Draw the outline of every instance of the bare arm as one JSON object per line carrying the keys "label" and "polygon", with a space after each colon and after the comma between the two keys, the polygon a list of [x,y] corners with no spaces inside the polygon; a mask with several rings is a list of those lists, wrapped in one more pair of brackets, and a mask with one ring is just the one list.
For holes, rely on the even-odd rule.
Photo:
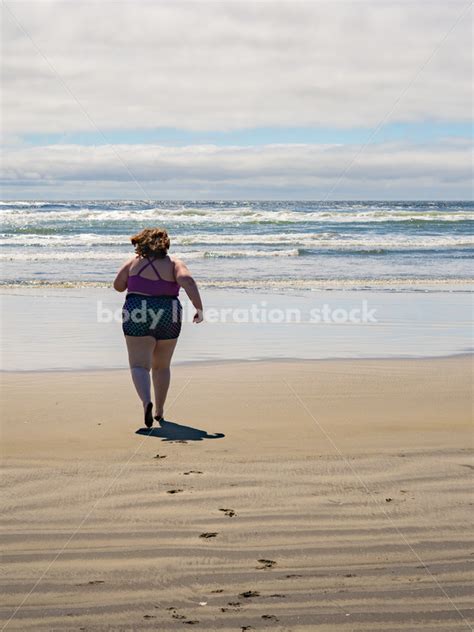
{"label": "bare arm", "polygon": [[127,289],[127,285],[130,267],[132,262],[137,258],[135,256],[134,258],[127,260],[122,266],[119,270],[113,283],[114,289],[119,292],[123,292]]}
{"label": "bare arm", "polygon": [[203,318],[203,306],[198,287],[187,266],[180,259],[174,259],[176,281],[185,291],[196,310],[196,312],[193,321],[197,323],[202,322]]}

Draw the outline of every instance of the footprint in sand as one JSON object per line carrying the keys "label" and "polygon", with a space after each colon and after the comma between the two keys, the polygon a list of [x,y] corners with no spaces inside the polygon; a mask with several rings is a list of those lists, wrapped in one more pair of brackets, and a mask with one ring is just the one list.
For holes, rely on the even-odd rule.
{"label": "footprint in sand", "polygon": [[236,513],[233,509],[225,508],[219,508],[219,511],[224,512],[228,517],[232,517],[236,515]]}
{"label": "footprint in sand", "polygon": [[185,491],[182,489],[175,489],[171,490],[168,490],[167,493],[170,494],[174,494],[179,493]]}
{"label": "footprint in sand", "polygon": [[274,568],[273,567],[277,564],[276,561],[275,561],[267,559],[258,559],[257,561],[261,564],[263,565],[255,568],[260,569]]}
{"label": "footprint in sand", "polygon": [[221,607],[221,612],[233,612],[240,611],[240,604],[237,606],[230,603],[229,605],[232,607]]}
{"label": "footprint in sand", "polygon": [[176,612],[175,611],[172,615],[172,618],[182,620],[182,619],[186,619],[186,617],[185,615],[181,615]]}
{"label": "footprint in sand", "polygon": [[218,532],[207,532],[200,534],[199,538],[212,538],[217,536],[218,534]]}
{"label": "footprint in sand", "polygon": [[239,597],[248,598],[261,596],[259,591],[255,591],[249,590],[239,594]]}

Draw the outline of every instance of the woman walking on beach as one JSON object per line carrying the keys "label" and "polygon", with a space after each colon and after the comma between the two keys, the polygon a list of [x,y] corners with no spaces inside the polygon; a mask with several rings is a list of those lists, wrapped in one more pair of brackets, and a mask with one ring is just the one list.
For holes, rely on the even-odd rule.
{"label": "woman walking on beach", "polygon": [[131,237],[131,243],[135,248],[136,256],[126,262],[117,273],[113,286],[119,292],[128,291],[122,313],[122,327],[128,350],[129,364],[134,385],[143,404],[145,425],[150,428],[153,423],[153,404],[151,398],[150,369],[155,393],[156,412],[155,419],[159,422],[163,420],[164,406],[170,382],[170,363],[181,330],[182,308],[178,296],[180,288],[183,287],[196,310],[193,322],[200,323],[203,319],[203,307],[198,288],[186,265],[180,260],[168,255],[170,240],[166,230],[162,228],[148,228]]}

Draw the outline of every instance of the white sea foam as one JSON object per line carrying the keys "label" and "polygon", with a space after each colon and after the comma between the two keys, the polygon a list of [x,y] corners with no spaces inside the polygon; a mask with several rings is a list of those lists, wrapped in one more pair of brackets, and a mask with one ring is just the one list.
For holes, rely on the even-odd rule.
{"label": "white sea foam", "polygon": [[[465,234],[457,235],[388,235],[384,237],[379,235],[363,236],[359,234],[341,234],[336,232],[263,234],[245,232],[239,235],[219,233],[201,233],[189,235],[178,235],[173,237],[172,245],[181,247],[214,246],[259,246],[292,246],[296,248],[340,250],[362,249],[399,250],[453,248],[458,248],[474,246],[474,236]],[[9,246],[47,248],[77,248],[77,257],[81,256],[85,247],[98,247],[121,246],[131,248],[130,235],[102,235],[91,233],[37,235],[21,233],[17,234],[3,233],[0,237],[0,246]]]}
{"label": "white sea foam", "polygon": [[448,211],[384,210],[341,210],[325,211],[257,210],[247,208],[225,209],[200,209],[196,208],[174,209],[95,210],[85,207],[69,210],[49,210],[41,211],[26,209],[0,209],[0,216],[3,222],[15,227],[71,222],[82,223],[147,222],[182,225],[207,224],[217,225],[226,224],[265,224],[332,223],[337,224],[399,222],[449,222],[474,221],[474,212],[467,210],[452,212]]}
{"label": "white sea foam", "polygon": [[[332,290],[373,290],[388,291],[439,292],[472,292],[474,279],[458,277],[440,278],[419,278],[415,276],[407,275],[408,276],[377,279],[364,277],[356,278],[313,278],[297,279],[293,278],[255,279],[242,278],[234,280],[227,279],[219,280],[201,279],[199,283],[202,288],[237,289],[265,291],[274,290],[294,291],[307,290],[314,291],[331,289]],[[43,288],[110,288],[110,281],[89,281],[77,279],[65,281],[28,279],[30,280],[4,281],[0,282],[0,288]]]}
{"label": "white sea foam", "polygon": [[[75,260],[79,261],[88,260],[124,260],[132,254],[122,251],[105,251],[101,250],[93,251],[59,251],[55,250],[50,252],[38,251],[29,252],[19,251],[8,253],[0,253],[0,261],[32,261]],[[178,257],[187,260],[191,259],[212,258],[240,258],[255,257],[259,258],[278,257],[296,257],[300,254],[298,249],[283,249],[281,250],[268,250],[264,251],[254,250],[236,250],[232,251],[228,250],[217,251],[209,250],[200,251],[180,252],[174,253]]]}

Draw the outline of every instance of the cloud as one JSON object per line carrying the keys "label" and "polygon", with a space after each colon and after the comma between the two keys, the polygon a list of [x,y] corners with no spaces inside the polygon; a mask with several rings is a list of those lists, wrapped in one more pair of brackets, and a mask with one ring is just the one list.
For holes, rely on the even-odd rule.
{"label": "cloud", "polygon": [[456,199],[469,198],[471,173],[470,164],[470,142],[457,139],[447,139],[437,145],[410,145],[397,142],[376,144],[368,147],[357,157],[358,147],[345,145],[271,145],[240,147],[225,147],[209,145],[181,147],[150,145],[81,146],[75,145],[58,145],[11,150],[4,160],[3,187],[16,198],[27,190],[34,191],[42,198],[41,191],[53,192],[54,197],[84,197],[84,190],[95,197],[128,196],[132,192],[139,198],[234,197],[250,197],[318,199],[331,192],[330,198],[356,197],[373,198],[387,197],[401,199],[407,191],[415,198],[447,197]]}
{"label": "cloud", "polygon": [[[391,116],[391,121],[457,121],[470,119],[471,97],[470,53],[471,43],[469,12],[442,41],[467,4],[463,2],[358,2],[319,1],[315,2],[144,2],[18,2],[10,0],[3,12],[2,112],[3,126],[12,136],[35,132],[52,133],[98,129],[147,129],[169,127],[192,130],[227,130],[267,126],[301,126],[374,127],[403,95]],[[205,161],[205,152],[200,152],[199,161]],[[91,119],[85,115],[77,101],[85,108]]]}

